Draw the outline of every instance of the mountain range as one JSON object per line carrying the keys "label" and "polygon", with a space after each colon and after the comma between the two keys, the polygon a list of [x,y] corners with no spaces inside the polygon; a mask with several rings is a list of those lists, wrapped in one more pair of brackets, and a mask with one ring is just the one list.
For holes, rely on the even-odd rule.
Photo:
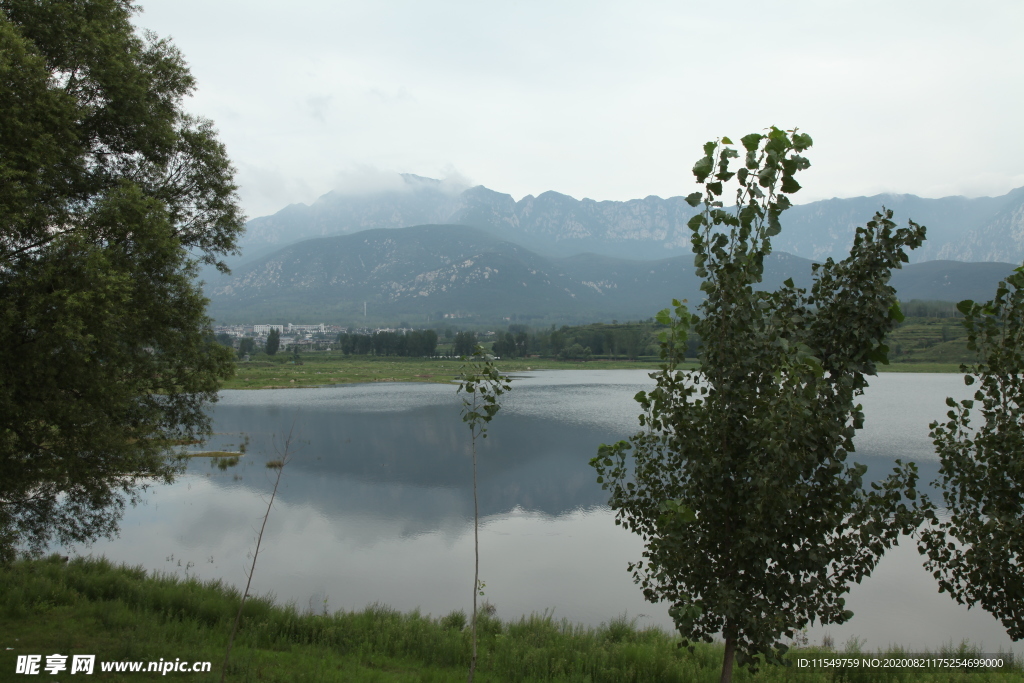
{"label": "mountain range", "polygon": [[[447,318],[464,323],[499,323],[504,320],[546,322],[588,322],[613,319],[632,320],[647,318],[676,298],[697,301],[702,297],[690,254],[654,260],[626,259],[591,253],[562,257],[544,256],[483,229],[462,225],[424,225],[394,229],[376,228],[351,234],[302,240],[236,268],[232,275],[209,279],[210,313],[220,323],[238,323],[268,320],[297,322],[330,321],[345,324],[379,324],[404,319],[418,326]],[[965,263],[948,261],[909,264],[894,274],[892,283],[902,299],[991,299],[997,281],[1011,272],[1015,265],[1001,262]],[[776,250],[766,262],[764,288],[773,289],[789,276],[805,288],[811,284],[811,260]]]}
{"label": "mountain range", "polygon": [[[518,200],[482,186],[464,188],[406,173],[387,190],[359,193],[329,192],[310,205],[294,204],[272,215],[250,220],[240,244],[242,256],[228,261],[235,273],[224,277],[209,268],[203,273],[212,316],[220,322],[251,322],[271,319],[298,322],[394,323],[404,318],[418,325],[447,317],[481,323],[506,319],[572,322],[647,318],[676,298],[700,299],[699,282],[694,273],[686,223],[696,211],[680,197],[609,201],[580,200],[552,191]],[[957,301],[966,298],[988,300],[998,280],[1024,260],[1024,187],[999,197],[930,199],[902,194],[824,200],[795,206],[782,215],[783,232],[773,239],[774,252],[767,264],[764,287],[773,288],[789,277],[809,287],[811,261],[845,257],[856,229],[885,205],[901,224],[910,218],[929,227],[926,245],[911,253],[911,263],[892,277],[900,298]]]}
{"label": "mountain range", "polygon": [[[348,234],[374,228],[400,228],[424,224],[448,224],[472,226],[545,256],[560,257],[583,253],[638,259],[660,259],[689,253],[690,233],[685,224],[695,211],[681,196],[662,198],[655,196],[627,201],[580,200],[552,191],[514,201],[513,197],[481,186],[459,189],[437,180],[403,173],[397,189],[355,195],[338,192],[327,193],[310,205],[293,204],[274,214],[250,220],[242,242],[243,256],[232,265],[248,262],[303,239]],[[938,260],[1022,263],[1024,259],[1024,187],[998,197],[965,198],[961,196],[930,199],[902,193],[819,201],[794,206],[782,215],[783,231],[774,241],[775,249],[808,259],[843,258],[850,247],[856,226],[862,225],[884,206],[893,210],[899,224],[911,219],[928,227],[928,242],[911,256],[913,263]]]}

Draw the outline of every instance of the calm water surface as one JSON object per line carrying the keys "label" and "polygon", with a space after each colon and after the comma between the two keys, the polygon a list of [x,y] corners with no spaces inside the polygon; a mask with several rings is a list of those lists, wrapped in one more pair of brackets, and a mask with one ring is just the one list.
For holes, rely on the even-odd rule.
{"label": "calm water surface", "polygon": [[[472,496],[468,430],[459,418],[459,402],[452,385],[377,384],[294,390],[226,391],[214,409],[215,447],[236,447],[244,433],[251,438],[248,454],[237,467],[221,472],[198,458],[178,483],[152,491],[143,505],[126,512],[120,538],[81,550],[153,569],[244,585],[248,560],[272,484],[265,466],[292,428],[294,459],[285,471],[254,576],[254,590],[313,610],[360,609],[372,602],[438,615],[470,606],[472,582]],[[480,446],[481,570],[487,598],[504,618],[553,609],[556,616],[595,625],[624,613],[672,629],[666,606],[646,603],[625,569],[628,562],[641,556],[642,544],[615,524],[589,462],[600,443],[622,439],[637,429],[635,392],[653,386],[645,371],[536,371],[517,378]],[[1011,646],[999,622],[980,610],[967,610],[939,592],[909,539],[883,559],[872,577],[853,589],[846,602],[857,616],[845,626],[826,629],[838,645],[856,635],[871,648],[897,644],[913,649],[936,648],[967,639],[989,651]],[[896,457],[918,461],[925,481],[933,479],[938,467],[927,433],[929,422],[945,415],[945,396],[966,397],[960,375],[888,374],[875,378],[863,401],[867,418],[854,459],[869,465],[869,478],[884,478]],[[806,634],[814,643],[827,631],[814,627]]]}

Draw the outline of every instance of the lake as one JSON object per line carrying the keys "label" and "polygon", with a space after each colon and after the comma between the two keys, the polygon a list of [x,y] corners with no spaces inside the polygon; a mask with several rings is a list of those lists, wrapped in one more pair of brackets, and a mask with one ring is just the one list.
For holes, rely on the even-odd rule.
{"label": "lake", "polygon": [[[120,538],[78,550],[168,573],[189,574],[242,586],[273,481],[265,462],[274,459],[291,429],[293,460],[285,470],[256,568],[252,590],[312,610],[360,609],[373,602],[440,616],[458,608],[469,611],[473,574],[472,498],[469,429],[461,422],[455,386],[381,383],[292,390],[226,391],[212,410],[216,435],[210,447],[234,449],[245,433],[252,440],[239,466],[221,472],[205,459],[194,459],[185,477],[147,493],[146,503],[125,512]],[[535,371],[517,377],[479,450],[481,576],[488,599],[503,619],[553,609],[555,616],[595,625],[622,614],[672,630],[666,606],[646,603],[625,568],[643,552],[640,540],[617,526],[588,462],[600,444],[622,439],[637,430],[635,392],[654,386],[644,370]],[[942,593],[907,538],[846,599],[855,619],[840,627],[812,628],[806,633],[812,644],[828,633],[839,646],[856,636],[872,649],[896,643],[912,650],[935,649],[967,639],[989,653],[1012,645],[999,622],[980,609],[967,610]],[[875,378],[863,399],[867,422],[851,458],[868,465],[868,478],[884,478],[896,457],[918,461],[923,481],[933,480],[939,467],[928,438],[928,422],[945,416],[945,396],[967,397],[960,374],[885,374]]]}

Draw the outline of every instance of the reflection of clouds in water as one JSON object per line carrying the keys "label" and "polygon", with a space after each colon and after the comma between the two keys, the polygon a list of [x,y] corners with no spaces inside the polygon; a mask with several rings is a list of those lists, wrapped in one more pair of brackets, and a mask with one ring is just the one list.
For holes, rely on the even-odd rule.
{"label": "reflection of clouds in water", "polygon": [[[458,419],[458,399],[452,386],[407,384],[225,393],[214,422],[228,444],[241,432],[263,430],[239,466],[222,473],[205,463],[192,463],[190,476],[149,496],[150,504],[127,510],[120,540],[96,543],[91,551],[151,569],[182,572],[165,561],[169,555],[196,563],[192,571],[204,579],[221,578],[234,585],[242,584],[270,487],[257,446],[266,446],[265,435],[288,425],[299,411],[301,436],[309,441],[284,476],[254,578],[255,588],[304,607],[313,595],[328,595],[331,608],[359,609],[375,601],[439,615],[467,605],[472,574],[472,506],[465,427]],[[615,525],[588,463],[600,441],[627,436],[637,429],[635,392],[654,386],[646,371],[582,371],[531,372],[516,381],[481,455],[482,576],[502,618],[555,608],[558,616],[596,625],[623,612],[654,615],[647,622],[671,628],[665,605],[646,604],[624,567],[643,552],[639,539]],[[991,650],[1009,644],[997,621],[978,609],[969,612],[938,591],[909,538],[881,561],[873,576],[853,588],[847,604],[858,616],[847,626],[810,630],[816,641],[827,631],[840,643],[852,634],[867,638],[870,649],[894,642],[917,649],[969,638]],[[932,459],[927,424],[945,415],[944,397],[968,395],[959,375],[882,375],[873,379],[865,397],[866,428],[857,438],[859,455],[883,475],[894,457]]]}
{"label": "reflection of clouds in water", "polygon": [[[962,375],[953,373],[886,373],[869,378],[869,387],[860,399],[865,411],[865,428],[855,436],[856,456],[923,461],[937,460],[928,432],[931,421],[944,419],[948,408],[945,404],[946,397],[951,396],[958,400],[971,397],[975,390],[964,385]],[[550,417],[562,421],[607,428],[625,437],[637,431],[640,406],[632,399],[639,390],[649,391],[655,385],[647,370],[589,371],[584,370],[526,372],[514,384],[514,389],[504,401],[509,411],[539,417]]]}
{"label": "reflection of clouds in water", "polygon": [[[281,494],[289,502],[309,503],[338,515],[360,510],[383,516],[396,515],[408,517],[423,525],[447,516],[472,517],[470,437],[454,406],[427,406],[401,413],[355,413],[343,410],[303,414],[298,428],[306,442],[295,455]],[[607,501],[589,464],[599,444],[620,438],[619,434],[556,419],[531,417],[511,412],[494,421],[487,439],[478,442],[480,503],[483,514],[499,513],[520,505],[554,514]],[[267,407],[222,406],[216,417],[217,431],[251,434],[275,422]],[[270,483],[260,476],[269,436],[255,433],[250,453],[233,471],[242,474],[245,484],[268,490]],[[204,473],[212,471],[198,459],[189,470]],[[216,480],[232,486],[231,477]]]}
{"label": "reflection of clouds in water", "polygon": [[846,600],[846,607],[854,612],[855,618],[843,625],[813,626],[807,630],[812,643],[820,643],[824,634],[830,634],[839,646],[854,636],[866,640],[866,649],[871,651],[895,645],[902,647],[908,652],[936,652],[943,646],[957,647],[965,638],[986,653],[1016,650],[1019,656],[1020,646],[1014,647],[998,620],[980,608],[969,610],[944,593],[938,593],[938,584],[922,565],[923,561],[911,539],[903,537],[900,545],[892,549],[881,559],[872,576],[865,578],[861,584],[854,584]]}
{"label": "reflection of clouds in water", "polygon": [[[451,538],[461,532],[465,524],[465,516],[459,513],[465,504],[456,491],[443,489],[414,489],[410,487],[389,487],[397,490],[384,490],[380,487],[353,485],[349,482],[334,482],[336,496],[349,499],[349,504],[335,507],[324,507],[315,503],[324,501],[301,502],[303,495],[289,500],[279,489],[271,516],[280,518],[277,533],[309,537],[316,526],[330,529],[331,539],[354,547],[368,549],[387,539],[407,539],[429,533]],[[238,528],[242,515],[237,510],[253,508],[262,516],[270,493],[243,487],[224,490],[212,481],[205,481],[206,486],[213,486],[196,496],[195,503],[210,501],[200,523],[194,530],[196,537],[203,536],[216,543]],[[416,514],[417,510],[423,511],[426,507],[432,508],[433,515]],[[367,503],[374,501],[375,505],[359,506],[360,501]],[[252,514],[244,518],[252,525]],[[281,486],[287,484],[287,470]],[[392,507],[387,504],[389,498],[396,504]],[[305,493],[308,489],[301,487],[299,493]]]}
{"label": "reflection of clouds in water", "polygon": [[[378,601],[403,611],[415,609],[438,616],[457,608],[468,609],[468,584],[472,582],[473,527],[462,518],[446,520],[439,528],[412,534],[399,517],[357,513],[328,515],[314,506],[275,501],[252,583],[255,594],[272,593],[279,602],[322,608],[322,596],[328,597],[329,609],[359,609]],[[481,575],[487,583],[487,596],[504,619],[554,609],[557,617],[595,626],[622,613],[647,615],[638,624],[673,628],[665,605],[647,604],[626,570],[626,563],[641,558],[641,539],[614,525],[612,511],[602,507],[585,508],[556,516],[515,507],[507,512],[484,517],[480,532]],[[166,558],[195,563],[189,572],[204,580],[219,579],[236,586],[243,585],[266,503],[259,493],[242,486],[225,489],[205,477],[192,477],[159,490],[148,505],[127,512],[120,540],[97,542],[90,550],[114,560],[180,574],[185,570]],[[896,643],[915,652],[968,638],[989,652],[1011,646],[997,620],[981,610],[967,610],[937,590],[909,538],[883,558],[872,576],[852,588],[846,602],[856,617],[844,626],[811,627],[807,634],[816,643],[827,633],[840,645],[852,636],[866,637],[869,650]]]}
{"label": "reflection of clouds in water", "polygon": [[[651,389],[654,385],[647,370],[545,370],[516,373],[511,392],[502,398],[502,404],[510,412],[580,423],[627,428],[627,434],[635,429],[639,405],[632,399],[637,391]],[[929,450],[928,424],[946,415],[945,397],[967,398],[974,392],[964,385],[960,374],[884,373],[869,379],[870,385],[862,399],[866,416],[866,430],[858,435],[863,450],[872,455],[890,455],[897,449],[918,454]],[[287,414],[342,410],[346,412],[401,412],[429,406],[459,406],[454,386],[431,384],[381,384],[342,385],[312,389],[294,389],[221,392],[220,406],[273,407]]]}
{"label": "reflection of clouds in water", "polygon": [[[330,609],[359,609],[377,601],[405,611],[417,608],[438,617],[454,609],[468,609],[469,587],[472,581],[473,527],[461,517],[449,519],[439,528],[408,535],[410,519],[355,513],[329,517],[313,506],[277,501],[270,515],[253,580],[254,594],[272,593],[279,602],[294,602],[302,609],[314,595],[328,595]],[[488,583],[487,596],[505,619],[556,608],[558,616],[594,625],[625,612],[659,615],[652,622],[670,628],[666,608],[647,605],[624,569],[625,561],[640,556],[640,540],[612,523],[609,510],[594,508],[557,516],[517,509],[484,518],[480,533],[482,578]],[[119,540],[98,542],[88,550],[112,560],[180,574],[188,562],[194,563],[190,573],[204,580],[219,579],[236,586],[244,584],[258,527],[266,510],[266,499],[247,487],[222,488],[206,477],[192,477],[160,489],[149,505],[128,511]],[[181,568],[166,559],[172,556],[183,563]],[[153,511],[159,501],[158,518],[144,513]]]}
{"label": "reflection of clouds in water", "polygon": [[540,371],[523,375],[513,382],[513,389],[503,400],[503,405],[509,412],[535,417],[556,419],[562,422],[603,428],[625,438],[639,430],[638,416],[641,411],[639,404],[633,398],[637,392],[651,390],[655,382],[649,378],[650,370],[607,370],[601,371],[567,370],[562,371]]}
{"label": "reflection of clouds in water", "polygon": [[349,412],[390,412],[410,410],[428,405],[456,404],[455,387],[451,385],[415,383],[382,383],[339,385],[305,389],[277,389],[221,391],[218,405],[233,406],[273,406],[286,413],[322,412],[342,409]]}
{"label": "reflection of clouds in water", "polygon": [[856,452],[853,459],[860,456],[935,462],[937,457],[928,434],[931,421],[944,420],[949,409],[945,403],[946,397],[951,396],[958,400],[970,397],[974,392],[972,388],[966,387],[961,374],[912,374],[886,373],[869,379],[870,385],[861,400],[865,415],[865,428],[855,436]]}
{"label": "reflection of clouds in water", "polygon": [[[639,407],[632,397],[639,391],[654,388],[648,370],[544,370],[513,374],[512,391],[501,398],[502,409],[510,413],[549,418],[564,422],[600,426],[628,435],[637,430]],[[460,402],[454,385],[408,383],[383,383],[379,384],[340,385],[311,389],[292,389],[221,392],[220,406],[271,407],[284,418],[309,412],[327,412],[341,410],[351,413],[405,412],[432,406],[459,406]]]}

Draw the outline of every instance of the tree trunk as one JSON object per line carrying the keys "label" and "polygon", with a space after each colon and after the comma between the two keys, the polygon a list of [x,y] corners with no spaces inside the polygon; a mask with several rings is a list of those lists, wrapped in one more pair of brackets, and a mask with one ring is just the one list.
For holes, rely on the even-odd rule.
{"label": "tree trunk", "polygon": [[722,683],[731,683],[734,660],[735,660],[735,637],[727,637],[725,643],[725,651],[720,681]]}
{"label": "tree trunk", "polygon": [[[472,616],[471,628],[472,650],[471,660],[468,677],[468,683],[473,683],[475,670],[477,662],[477,596],[480,589],[479,580],[479,539],[478,535],[479,517],[476,459],[476,431],[471,432],[472,440],[473,493],[474,501],[474,555],[475,561]],[[476,400],[476,394],[474,394],[474,405]]]}

